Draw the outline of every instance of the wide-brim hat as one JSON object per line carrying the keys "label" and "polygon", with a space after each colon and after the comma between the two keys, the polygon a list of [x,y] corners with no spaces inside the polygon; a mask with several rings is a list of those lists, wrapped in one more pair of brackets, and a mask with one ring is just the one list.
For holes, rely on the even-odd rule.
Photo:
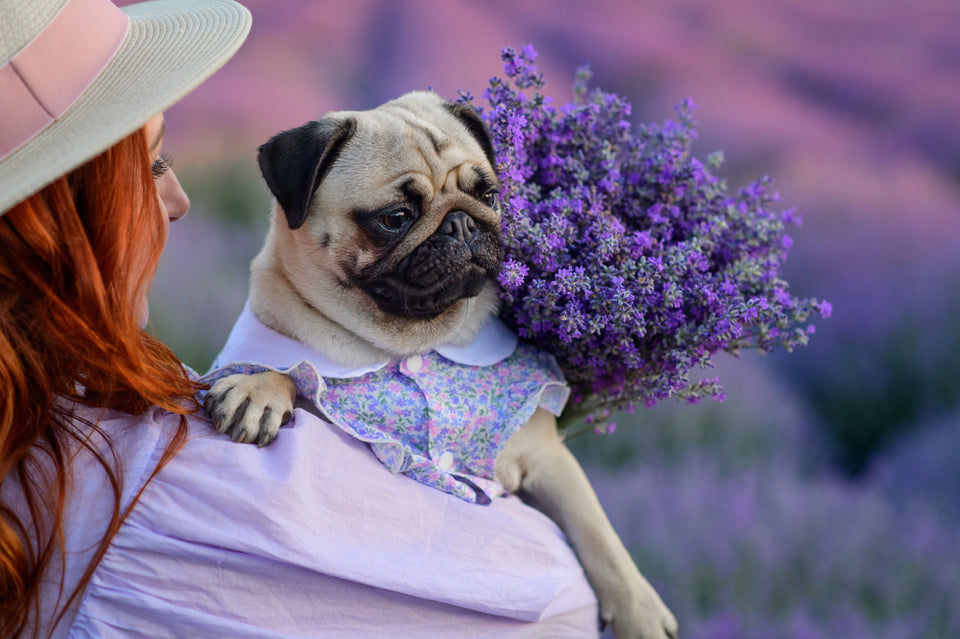
{"label": "wide-brim hat", "polygon": [[0,215],[51,182],[99,154],[183,97],[221,67],[241,45],[250,29],[251,17],[247,9],[231,0],[155,0],[118,8],[108,0],[0,0]]}

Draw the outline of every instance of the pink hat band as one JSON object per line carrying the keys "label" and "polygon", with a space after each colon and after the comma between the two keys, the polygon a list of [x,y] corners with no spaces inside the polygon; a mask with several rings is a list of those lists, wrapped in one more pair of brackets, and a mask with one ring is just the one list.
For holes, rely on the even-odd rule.
{"label": "pink hat band", "polygon": [[68,0],[59,12],[41,32],[11,59],[0,67],[0,160],[9,155],[64,114],[94,81],[117,52],[129,28],[129,17],[108,0]]}

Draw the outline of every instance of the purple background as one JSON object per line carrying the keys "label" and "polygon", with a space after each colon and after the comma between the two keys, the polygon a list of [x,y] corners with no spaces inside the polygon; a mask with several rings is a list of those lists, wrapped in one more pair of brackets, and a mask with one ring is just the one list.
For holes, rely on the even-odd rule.
{"label": "purple background", "polygon": [[620,420],[617,434],[574,442],[620,534],[680,620],[685,637],[960,637],[960,540],[955,532],[960,521],[960,320],[960,5],[952,0],[799,0],[523,2],[494,1],[360,0],[350,3],[254,0],[247,3],[255,18],[249,41],[226,67],[168,113],[167,148],[194,203],[192,215],[174,227],[152,300],[155,329],[195,368],[208,366],[245,299],[246,269],[267,225],[268,195],[255,170],[255,148],[273,134],[334,110],[369,108],[409,90],[431,87],[450,98],[462,87],[480,95],[489,77],[499,72],[499,47],[533,43],[551,95],[564,102],[577,66],[590,61],[596,85],[630,99],[636,122],[671,118],[673,105],[688,97],[698,104],[698,157],[722,148],[728,160],[722,172],[736,188],[765,173],[773,175],[784,202],[804,216],[784,272],[796,295],[829,299],[834,317],[820,321],[810,346],[787,356],[718,358],[718,371],[730,397],[724,404],[694,407],[665,405]]}

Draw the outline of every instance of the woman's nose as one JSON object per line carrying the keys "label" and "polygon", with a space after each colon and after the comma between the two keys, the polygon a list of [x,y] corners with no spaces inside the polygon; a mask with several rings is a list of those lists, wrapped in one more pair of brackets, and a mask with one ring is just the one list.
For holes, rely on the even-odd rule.
{"label": "woman's nose", "polygon": [[173,222],[185,216],[189,210],[190,204],[188,197],[182,188],[176,176],[172,170],[168,170],[160,179],[160,196],[165,208],[170,221]]}

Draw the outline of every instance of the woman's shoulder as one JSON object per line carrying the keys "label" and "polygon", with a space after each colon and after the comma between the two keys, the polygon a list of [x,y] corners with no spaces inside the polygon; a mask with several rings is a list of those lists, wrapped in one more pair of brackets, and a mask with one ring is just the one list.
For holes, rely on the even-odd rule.
{"label": "woman's shoulder", "polygon": [[[81,581],[87,568],[93,560],[114,519],[131,505],[156,467],[180,420],[156,407],[138,417],[111,410],[73,405],[60,406],[72,419],[74,436],[62,440],[59,452],[54,454],[46,442],[39,442],[30,460],[26,479],[49,495],[54,495],[59,473],[53,460],[59,457],[65,462],[64,484],[67,490],[62,521],[63,546],[56,549],[48,571],[58,578],[41,583],[39,618],[41,625],[38,636],[65,636],[76,608],[76,599],[54,629],[51,625],[66,602],[62,593],[71,593]],[[31,508],[23,496],[21,477],[11,474],[2,483],[2,503],[11,509],[22,521],[29,522]]]}
{"label": "woman's shoulder", "polygon": [[[391,472],[376,460],[368,447],[300,408],[291,423],[268,448],[237,444],[216,432],[203,417],[188,418],[189,436],[180,451],[147,483],[137,503],[95,573],[79,607],[76,625],[93,633],[100,624],[133,624],[145,634],[173,626],[202,635],[206,624],[221,624],[219,633],[229,626],[232,636],[279,636],[285,623],[311,630],[336,628],[345,607],[363,612],[355,627],[372,631],[384,618],[407,619],[414,627],[442,619],[475,625],[479,631],[554,619],[595,628],[596,602],[575,557],[558,528],[548,518],[514,498],[495,499],[489,507],[470,504]],[[142,471],[131,470],[131,477],[148,478],[174,423],[160,413],[141,417],[141,435],[118,436],[118,453],[142,459]],[[277,608],[289,611],[288,617],[275,621]]]}

